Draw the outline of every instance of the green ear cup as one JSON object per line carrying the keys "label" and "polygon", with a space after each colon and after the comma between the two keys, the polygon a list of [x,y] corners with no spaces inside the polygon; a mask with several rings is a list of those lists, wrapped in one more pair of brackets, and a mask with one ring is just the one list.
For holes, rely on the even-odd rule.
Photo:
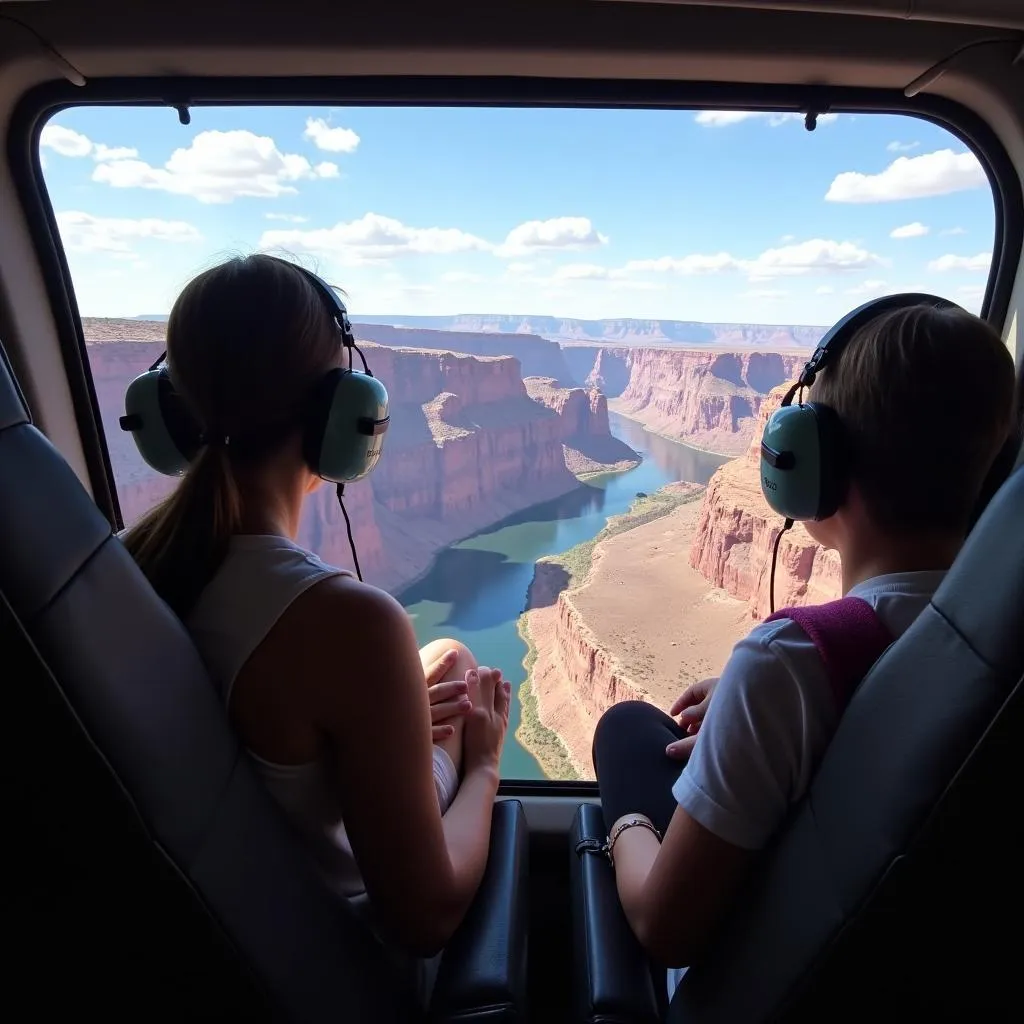
{"label": "green ear cup", "polygon": [[337,483],[351,482],[363,478],[373,470],[382,453],[384,436],[389,424],[389,403],[386,389],[378,379],[367,374],[345,369],[335,369],[322,380],[313,398],[314,409],[308,420],[304,443],[304,452],[308,465],[323,479]]}
{"label": "green ear cup", "polygon": [[762,493],[771,508],[786,518],[797,520],[816,519],[821,505],[821,450],[817,416],[814,409],[807,405],[789,405],[777,409],[768,420],[762,437],[760,467]]}
{"label": "green ear cup", "polygon": [[130,432],[144,461],[157,472],[170,476],[179,476],[184,473],[199,447],[199,430],[175,391],[166,367],[162,366],[139,375],[129,384],[125,397],[125,414],[120,421],[121,428]]}

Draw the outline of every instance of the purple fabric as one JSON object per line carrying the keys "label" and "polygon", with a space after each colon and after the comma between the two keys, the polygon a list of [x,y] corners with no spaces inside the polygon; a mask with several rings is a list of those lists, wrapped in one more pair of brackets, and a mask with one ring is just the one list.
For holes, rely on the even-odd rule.
{"label": "purple fabric", "polygon": [[820,605],[781,609],[768,617],[765,622],[786,618],[795,621],[813,642],[825,667],[838,707],[843,709],[857,686],[893,640],[893,636],[868,602],[858,597],[846,597]]}

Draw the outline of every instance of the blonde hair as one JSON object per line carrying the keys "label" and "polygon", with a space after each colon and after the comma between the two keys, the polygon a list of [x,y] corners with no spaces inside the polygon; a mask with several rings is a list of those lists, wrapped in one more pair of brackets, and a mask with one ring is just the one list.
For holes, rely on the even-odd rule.
{"label": "blonde hair", "polygon": [[824,367],[811,390],[811,399],[832,407],[840,416],[854,480],[876,525],[889,533],[903,535],[920,531],[965,534],[983,482],[1015,421],[1015,377],[1013,359],[998,333],[985,321],[960,309],[919,305],[882,314],[863,327],[849,342],[836,363]]}
{"label": "blonde hair", "polygon": [[225,556],[230,537],[241,529],[243,508],[236,471],[240,464],[258,465],[298,430],[303,404],[315,382],[337,361],[341,338],[324,301],[301,269],[286,261],[264,254],[230,259],[196,276],[182,291],[171,310],[167,330],[168,367],[177,392],[209,442],[201,448],[176,489],[128,531],[124,543],[155,589],[180,617],[185,617]]}

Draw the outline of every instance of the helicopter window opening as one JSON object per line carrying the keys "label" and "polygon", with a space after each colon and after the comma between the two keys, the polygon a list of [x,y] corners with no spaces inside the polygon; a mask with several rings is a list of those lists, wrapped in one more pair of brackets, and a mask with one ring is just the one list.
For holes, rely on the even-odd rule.
{"label": "helicopter window opening", "polygon": [[[717,673],[734,643],[768,610],[763,572],[775,524],[756,484],[757,427],[830,324],[862,301],[891,291],[934,291],[978,312],[984,297],[996,230],[992,190],[976,156],[943,127],[906,115],[725,110],[181,105],[169,127],[167,109],[110,106],[63,109],[41,131],[40,166],[71,273],[124,522],[129,525],[178,483],[151,471],[120,424],[127,386],[163,349],[170,305],[191,276],[232,255],[263,251],[295,259],[341,288],[369,367],[391,392],[390,425],[378,467],[344,491],[364,577],[400,597],[423,644],[442,635],[459,639],[512,682],[515,699],[502,768],[505,780],[592,780],[591,737],[600,714],[611,701],[636,698],[667,708],[686,685]],[[808,550],[784,563],[776,586],[783,604],[838,596],[838,562],[796,526],[788,537]],[[352,567],[344,524],[331,486],[308,497],[298,540],[330,562]]]}

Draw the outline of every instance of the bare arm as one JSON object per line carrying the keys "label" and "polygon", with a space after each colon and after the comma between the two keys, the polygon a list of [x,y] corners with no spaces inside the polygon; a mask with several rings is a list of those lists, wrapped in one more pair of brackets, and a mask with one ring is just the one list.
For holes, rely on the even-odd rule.
{"label": "bare arm", "polygon": [[[479,885],[487,860],[492,807],[498,784],[498,759],[505,730],[486,718],[488,709],[474,707],[466,726],[485,736],[464,764],[464,777],[456,797],[442,820],[432,777],[431,715],[416,641],[408,616],[395,599],[375,589],[337,578],[324,581],[303,596],[303,623],[308,653],[302,676],[311,714],[332,752],[345,824],[369,897],[382,927],[400,944],[421,955],[432,955],[442,948],[460,922]],[[358,638],[358,642],[340,648],[343,637]]]}
{"label": "bare arm", "polygon": [[695,821],[683,808],[677,806],[662,844],[648,828],[634,827],[621,832],[613,848],[617,890],[626,917],[639,942],[653,959],[667,967],[687,967],[721,916],[745,874],[752,854],[719,838]]}

